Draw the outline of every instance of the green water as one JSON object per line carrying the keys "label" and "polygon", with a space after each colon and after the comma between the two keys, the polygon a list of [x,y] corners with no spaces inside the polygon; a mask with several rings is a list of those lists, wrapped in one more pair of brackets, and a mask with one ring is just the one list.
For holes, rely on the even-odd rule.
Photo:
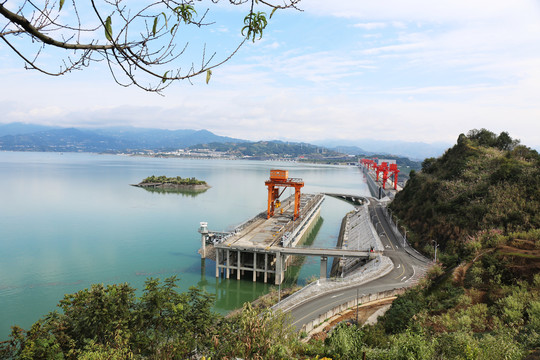
{"label": "green water", "polygon": [[[197,230],[200,221],[207,221],[211,230],[228,230],[265,209],[267,194],[264,184],[272,167],[288,169],[290,176],[305,179],[304,192],[341,192],[367,195],[368,191],[359,170],[354,167],[328,166],[274,162],[166,159],[88,154],[58,153],[20,153],[0,152],[0,340],[6,339],[11,325],[17,324],[26,328],[46,313],[53,310],[62,296],[88,287],[93,283],[113,283],[128,282],[139,290],[149,276],[163,278],[173,275],[179,276],[181,291],[193,286],[199,286],[216,295],[216,310],[222,312],[233,309],[267,291],[269,285],[247,281],[216,279],[214,263],[207,260],[203,268],[197,250],[201,241]],[[152,192],[130,186],[150,175],[193,177],[207,181],[212,187],[201,194]],[[335,246],[341,219],[353,207],[345,202],[327,197],[321,210],[322,224],[314,240],[314,246]],[[299,272],[299,283],[319,273],[319,259],[308,258]]]}

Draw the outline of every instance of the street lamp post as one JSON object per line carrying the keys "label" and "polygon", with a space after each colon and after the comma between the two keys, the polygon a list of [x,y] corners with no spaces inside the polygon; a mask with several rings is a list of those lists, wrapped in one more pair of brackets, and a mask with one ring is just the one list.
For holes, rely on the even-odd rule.
{"label": "street lamp post", "polygon": [[281,297],[281,280],[278,285],[278,304],[280,303]]}
{"label": "street lamp post", "polygon": [[437,260],[437,249],[439,245],[438,244],[436,240],[432,240],[432,243],[434,243],[434,262],[438,261]]}
{"label": "street lamp post", "polygon": [[406,246],[407,242],[407,232],[406,228],[403,228],[404,232],[405,232],[403,240],[403,246]]}

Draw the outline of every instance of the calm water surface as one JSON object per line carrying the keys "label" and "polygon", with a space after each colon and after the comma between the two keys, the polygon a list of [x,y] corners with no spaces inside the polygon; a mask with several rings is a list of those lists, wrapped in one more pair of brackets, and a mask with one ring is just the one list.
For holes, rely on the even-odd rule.
{"label": "calm water surface", "polygon": [[[181,291],[196,285],[217,296],[216,310],[222,312],[233,309],[267,291],[270,286],[245,280],[219,280],[215,278],[214,262],[208,260],[203,268],[198,251],[200,239],[197,229],[200,221],[207,221],[212,230],[228,230],[266,208],[267,191],[264,183],[272,167],[288,169],[290,176],[305,179],[304,192],[340,192],[367,195],[368,190],[357,167],[329,166],[276,162],[167,159],[88,154],[30,153],[0,152],[0,340],[6,339],[13,324],[26,328],[54,308],[63,295],[87,288],[94,283],[108,284],[127,282],[140,290],[148,277],[179,276]],[[193,177],[207,181],[213,187],[201,194],[192,195],[151,192],[131,186],[149,175]],[[341,219],[353,206],[327,196],[321,212],[323,222],[313,246],[335,246]],[[318,259],[308,258],[300,272],[299,283],[319,273]]]}

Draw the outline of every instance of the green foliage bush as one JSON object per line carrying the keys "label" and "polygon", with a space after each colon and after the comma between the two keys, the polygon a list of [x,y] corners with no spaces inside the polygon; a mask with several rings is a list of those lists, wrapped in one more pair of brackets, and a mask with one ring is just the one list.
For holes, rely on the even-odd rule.
{"label": "green foliage bush", "polygon": [[363,351],[363,331],[359,330],[357,326],[352,324],[343,322],[334,329],[331,336],[326,339],[325,344],[327,348],[326,351],[326,356],[336,360],[345,359],[361,359]]}
{"label": "green foliage bush", "polygon": [[170,178],[163,175],[161,176],[155,176],[153,175],[146,178],[141,182],[142,184],[149,183],[159,183],[163,184],[168,183],[168,184],[187,185],[205,185],[207,181],[199,180],[193,177],[191,178],[183,178],[179,176]]}
{"label": "green foliage bush", "polygon": [[413,316],[425,307],[425,297],[423,292],[419,289],[412,289],[401,295],[399,295],[390,308],[379,321],[381,321],[387,334],[396,334],[405,331],[409,326],[413,320]]}
{"label": "green foliage bush", "polygon": [[225,318],[212,311],[214,297],[194,287],[183,293],[176,292],[176,277],[166,279],[163,283],[156,279],[148,279],[141,297],[135,297],[135,289],[126,284],[104,286],[100,284],[67,296],[59,304],[64,313],[53,312],[38,321],[27,331],[14,326],[9,341],[0,344],[0,359],[82,359],[86,360],[119,359],[199,359],[203,355],[210,359],[238,358],[259,359],[292,358],[300,349],[298,336],[289,324],[287,317],[264,310],[255,310],[247,304],[238,315]]}

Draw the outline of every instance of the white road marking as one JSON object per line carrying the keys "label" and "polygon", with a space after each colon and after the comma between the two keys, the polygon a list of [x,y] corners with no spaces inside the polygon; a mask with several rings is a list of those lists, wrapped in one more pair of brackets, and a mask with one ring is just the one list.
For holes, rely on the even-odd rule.
{"label": "white road marking", "polygon": [[406,276],[405,276],[399,281],[402,281],[408,277]]}
{"label": "white road marking", "polygon": [[344,295],[344,293],[340,293],[342,294],[339,294],[331,296],[331,298],[334,298]]}
{"label": "white road marking", "polygon": [[402,264],[398,264],[397,269],[399,269],[401,265]]}

